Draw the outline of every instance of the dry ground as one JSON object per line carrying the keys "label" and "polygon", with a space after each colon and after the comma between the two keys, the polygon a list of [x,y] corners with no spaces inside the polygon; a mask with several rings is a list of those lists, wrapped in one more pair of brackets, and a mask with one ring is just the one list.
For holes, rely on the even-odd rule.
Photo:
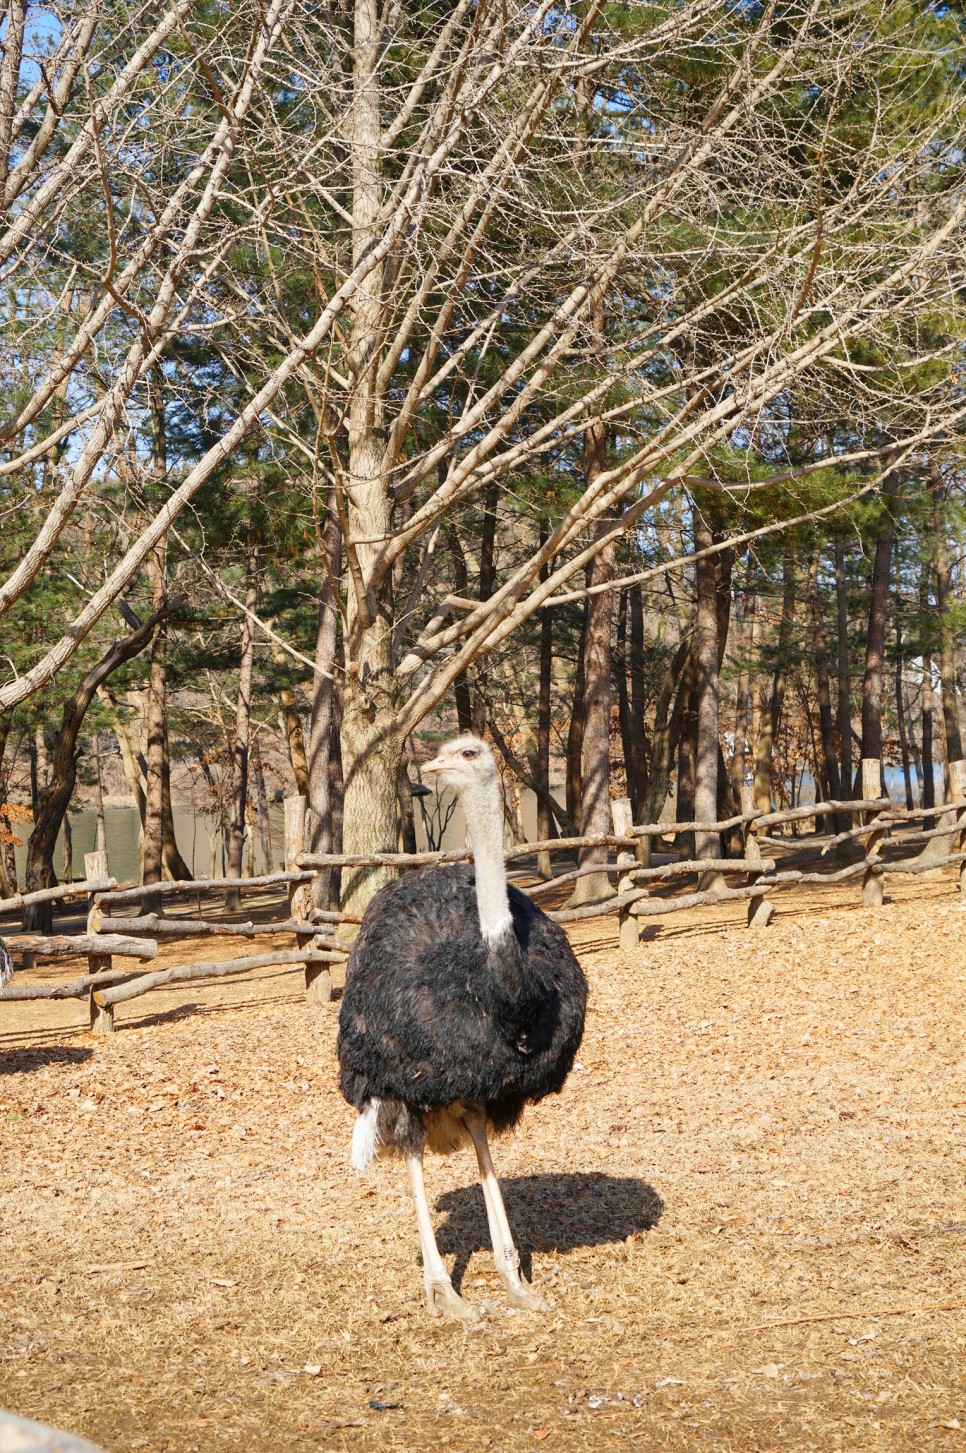
{"label": "dry ground", "polygon": [[482,1203],[468,1154],[428,1166],[443,1248],[486,1317],[475,1331],[430,1320],[423,1311],[414,1220],[399,1167],[383,1165],[361,1178],[347,1168],[350,1115],[338,1094],[333,1060],[337,1005],[310,1011],[293,973],[166,990],[119,1008],[117,1036],[97,1042],[79,1026],[79,1004],[12,1004],[0,1010],[1,1239],[0,1406],[84,1433],[112,1453],[399,1449],[506,1450],[966,1450],[966,1226],[963,1032],[966,1001],[966,917],[952,879],[895,885],[883,910],[856,908],[857,888],[783,898],[770,929],[751,933],[719,909],[649,923],[647,943],[622,957],[607,919],[574,933],[593,988],[582,1058],[562,1097],[536,1107],[498,1152],[512,1222],[557,1310],[544,1318],[505,1310],[488,1254]]}

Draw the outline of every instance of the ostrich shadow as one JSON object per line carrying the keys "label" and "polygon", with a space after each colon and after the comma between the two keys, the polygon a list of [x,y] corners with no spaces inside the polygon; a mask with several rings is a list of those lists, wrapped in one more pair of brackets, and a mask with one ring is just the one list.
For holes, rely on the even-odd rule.
{"label": "ostrich shadow", "polygon": [[[583,1247],[626,1241],[633,1233],[651,1229],[659,1220],[665,1206],[657,1191],[643,1180],[597,1172],[577,1172],[500,1178],[507,1214],[521,1260],[521,1269],[529,1281],[532,1277],[532,1252],[564,1253]],[[492,1251],[481,1187],[476,1184],[444,1193],[435,1202],[436,1210],[447,1215],[436,1234],[441,1253],[456,1253],[452,1282],[458,1290],[474,1251]]]}

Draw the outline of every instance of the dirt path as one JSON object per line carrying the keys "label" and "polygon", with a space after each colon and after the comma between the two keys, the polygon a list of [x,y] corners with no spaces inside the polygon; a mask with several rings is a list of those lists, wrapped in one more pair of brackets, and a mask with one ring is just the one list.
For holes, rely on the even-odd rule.
{"label": "dirt path", "polygon": [[13,1004],[0,1011],[1,1236],[0,1405],[85,1434],[111,1452],[240,1453],[310,1449],[703,1450],[966,1449],[966,1064],[966,915],[950,879],[893,886],[883,910],[856,909],[856,890],[788,899],[767,932],[747,932],[739,909],[670,917],[633,956],[618,953],[612,930],[591,924],[575,935],[593,987],[581,1063],[562,1096],[531,1111],[516,1137],[497,1147],[512,1223],[557,1311],[542,1319],[504,1309],[488,1252],[482,1203],[468,1155],[428,1165],[442,1247],[487,1315],[476,1331],[430,1321],[422,1310],[414,1218],[398,1166],[356,1177],[346,1166],[351,1117],[335,1086],[335,1007],[310,1011],[292,973],[162,991],[120,1009],[118,1035],[100,1042],[81,1030],[78,1004]]}

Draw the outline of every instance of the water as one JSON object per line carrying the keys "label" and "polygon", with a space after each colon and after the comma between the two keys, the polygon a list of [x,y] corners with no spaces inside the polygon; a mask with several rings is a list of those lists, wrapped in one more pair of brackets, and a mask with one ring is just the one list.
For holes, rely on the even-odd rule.
{"label": "water", "polygon": [[[173,808],[176,841],[195,878],[225,876],[221,830],[212,819],[181,805]],[[106,808],[105,813],[108,856],[111,874],[121,883],[138,881],[140,823],[135,807]],[[446,795],[438,812],[436,797],[422,799],[434,838],[439,843],[439,831],[445,821],[440,845],[446,850],[461,849],[466,843],[464,818],[458,804],[449,816]],[[84,855],[96,848],[96,818],[92,811],[71,812],[73,878],[80,880],[84,877]],[[258,833],[255,839],[255,873],[278,871],[284,866],[284,808],[280,802],[269,806],[271,862],[264,861]],[[536,840],[536,799],[529,789],[519,794],[526,840]],[[898,804],[904,805],[904,782],[901,768],[885,768],[885,789]],[[419,800],[414,802],[417,842],[421,850],[429,846]],[[15,849],[19,880],[23,886],[26,850],[25,844]],[[802,802],[814,802],[814,782],[806,775],[802,788]],[[62,834],[55,854],[55,870],[63,877],[64,857]],[[943,769],[940,764],[935,770],[937,801],[943,800]],[[30,824],[14,824],[25,838]]]}
{"label": "water", "polygon": [[[222,834],[212,820],[188,808],[174,806],[173,813],[175,834],[178,846],[194,877],[223,876]],[[110,872],[121,883],[138,881],[140,865],[139,860],[140,821],[137,809],[129,808],[105,808],[105,824]],[[90,810],[70,814],[73,878],[80,880],[84,877],[84,854],[94,851],[96,844],[96,815]],[[272,863],[266,864],[261,853],[259,834],[255,840],[255,872],[259,873],[282,869],[284,859],[284,810],[280,803],[269,808]],[[64,877],[63,833],[58,838],[54,861],[57,874]],[[24,845],[15,849],[19,880],[23,885],[27,849]],[[215,851],[212,864],[212,843]]]}

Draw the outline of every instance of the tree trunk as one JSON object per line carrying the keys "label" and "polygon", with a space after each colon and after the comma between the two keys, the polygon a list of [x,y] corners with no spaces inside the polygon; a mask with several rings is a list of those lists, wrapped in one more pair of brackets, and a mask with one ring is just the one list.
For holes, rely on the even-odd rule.
{"label": "tree trunk", "polygon": [[144,787],[143,759],[139,759],[139,754],[128,723],[123,718],[120,704],[114,694],[105,688],[101,688],[98,693],[99,698],[110,707],[112,715],[112,728],[119,747],[123,771],[141,824],[142,838],[146,806]]}
{"label": "tree trunk", "polygon": [[[696,821],[711,822],[716,821],[718,801],[719,723],[720,698],[717,563],[715,557],[709,555],[695,561],[696,609],[695,647],[697,712],[694,763],[694,813]],[[701,510],[693,505],[694,548],[698,552],[711,549],[715,542],[712,530]],[[716,832],[695,833],[695,856],[714,859],[721,857],[720,835]]]}
{"label": "tree trunk", "polygon": [[877,532],[871,584],[865,666],[862,693],[862,761],[867,762],[882,762],[882,710],[884,675],[885,638],[893,539],[895,524],[892,509],[898,486],[898,475],[891,469],[883,481],[881,510]]}
{"label": "tree trunk", "polygon": [[906,734],[911,753],[916,775],[916,805],[922,805],[924,781],[922,758],[915,731],[910,702],[910,693],[903,682],[902,697],[902,704],[906,725]]}
{"label": "tree trunk", "polygon": [[418,849],[412,791],[408,770],[409,758],[405,753],[400,757],[397,769],[397,792],[399,812],[400,850],[409,853],[415,853]]}
{"label": "tree trunk", "polygon": [[[817,689],[821,746],[821,765],[829,799],[839,800],[841,796],[841,783],[835,737],[835,728],[831,697],[830,666],[823,612],[818,586],[818,575],[821,550],[816,546],[811,558],[808,575],[808,599],[812,630]],[[846,818],[839,813],[829,825],[836,832],[847,830]]]}
{"label": "tree trunk", "polygon": [[[28,892],[55,886],[57,882],[53,859],[57,836],[75,787],[77,762],[76,744],[85,714],[98,688],[114,670],[140,653],[148,643],[159,619],[153,615],[132,634],[114,643],[96,664],[86,672],[71,697],[66,701],[51,757],[49,781],[39,794],[38,810],[27,848],[26,888]],[[52,904],[28,905],[24,913],[24,927],[30,931],[48,933],[52,922]]]}
{"label": "tree trunk", "polygon": [[274,872],[274,865],[271,839],[270,820],[261,752],[256,739],[255,749],[252,754],[252,775],[255,791],[256,806],[262,862],[261,871],[265,873]]}
{"label": "tree trunk", "polygon": [[[496,578],[495,563],[495,545],[497,521],[498,484],[494,483],[487,488],[484,499],[484,508],[482,524],[479,563],[479,600],[486,601],[493,593]],[[484,732],[488,713],[487,694],[488,673],[483,667],[476,672],[476,684],[472,704],[472,729],[481,736]]]}
{"label": "tree trunk", "polygon": [[[573,686],[566,755],[566,812],[573,822],[579,823],[582,815],[582,767],[584,724],[585,670],[586,643],[589,617],[589,601],[585,601]],[[586,577],[589,584],[590,574],[589,568]]]}
{"label": "tree trunk", "polygon": [[[241,625],[241,643],[234,732],[232,746],[232,797],[226,849],[227,877],[242,878],[247,814],[251,718],[251,699],[254,653],[254,627],[249,612],[254,612],[257,602],[256,562],[253,553],[249,558],[245,603],[246,609]],[[228,888],[225,895],[225,907],[228,912],[238,912],[241,906],[240,889]]]}
{"label": "tree trunk", "polygon": [[[349,573],[344,640],[345,669],[341,741],[344,772],[343,848],[348,854],[393,851],[397,841],[399,813],[396,781],[405,747],[398,723],[398,691],[392,655],[392,577],[382,575],[378,590],[373,579],[380,541],[392,535],[393,515],[390,481],[383,445],[385,414],[378,374],[383,308],[383,268],[377,265],[360,284],[347,309],[351,316],[349,372],[354,382],[347,412],[348,464],[345,489],[349,532],[346,544]],[[377,79],[380,39],[378,0],[355,0],[353,93],[348,128],[352,159],[352,263],[359,266],[378,236],[382,203],[380,98]],[[363,911],[375,892],[394,875],[390,869],[356,871],[342,875],[343,904],[351,912]]]}
{"label": "tree trunk", "polygon": [[[338,593],[342,575],[342,536],[334,499],[330,503],[323,530],[324,565],[321,588],[308,745],[308,800],[307,843],[310,850],[317,853],[338,851],[334,820],[334,764],[339,732],[336,716],[336,707],[339,694],[338,666],[339,604]],[[327,869],[318,874],[311,885],[314,905],[324,909],[337,908],[339,900],[339,871]]]}
{"label": "tree trunk", "polygon": [[776,654],[769,701],[762,713],[761,729],[757,746],[754,789],[756,807],[764,813],[770,810],[772,801],[773,759],[774,748],[780,728],[785,694],[790,666],[790,656],[794,623],[796,586],[794,558],[789,550],[783,557],[783,598]]}
{"label": "tree trunk", "polygon": [[[142,849],[142,882],[148,884],[160,881],[163,873],[163,786],[167,708],[166,699],[166,622],[162,617],[152,639],[149,683],[146,707],[146,778]],[[151,373],[150,384],[153,479],[160,489],[167,478],[167,458],[164,402],[161,371],[156,367]],[[163,537],[147,560],[152,587],[152,609],[156,612],[162,611],[166,602],[166,571],[167,537]],[[145,912],[160,912],[162,907],[162,899],[156,898],[145,903]]]}
{"label": "tree trunk", "polygon": [[741,621],[738,630],[738,649],[740,654],[735,691],[735,710],[734,749],[730,766],[730,777],[735,801],[740,804],[746,777],[749,722],[749,703],[751,692],[751,677],[750,662],[753,649],[753,634],[756,603],[754,590],[746,586],[743,597]]}
{"label": "tree trunk", "polygon": [[15,851],[14,832],[8,810],[8,793],[11,770],[5,759],[12,719],[9,713],[0,718],[0,890],[4,897],[14,896],[18,890]]}
{"label": "tree trunk", "polygon": [[[535,775],[546,791],[550,793],[550,758],[552,711],[553,619],[551,609],[544,609],[540,616],[540,630],[536,748],[535,753]],[[538,841],[547,841],[556,834],[554,818],[547,802],[538,795],[536,811]],[[541,878],[548,879],[553,875],[550,851],[544,851],[537,856],[537,872]],[[541,578],[545,579],[549,569],[548,564],[541,569]],[[541,543],[546,536],[546,527],[541,530]]]}
{"label": "tree trunk", "polygon": [[841,535],[836,535],[834,540],[837,623],[838,698],[837,725],[839,737],[840,765],[840,786],[843,799],[852,797],[852,764],[851,691],[849,638],[849,621],[844,542]]}
{"label": "tree trunk", "polygon": [[[672,757],[679,727],[678,710],[681,699],[679,684],[692,655],[692,634],[689,630],[681,639],[663,677],[655,703],[654,727],[652,737],[651,767],[647,796],[642,814],[644,823],[655,824],[659,819],[668,795]],[[643,838],[643,853],[645,866],[650,864],[652,838]]]}
{"label": "tree trunk", "polygon": [[[612,657],[612,595],[606,590],[589,597],[584,645],[583,738],[581,764],[581,835],[606,834],[612,831],[610,792],[610,732]],[[584,476],[589,487],[606,466],[607,439],[605,425],[596,423],[584,433]],[[590,903],[609,896],[615,891],[606,873],[593,873],[577,880],[572,900],[573,904]],[[613,540],[591,559],[590,586],[602,586],[614,578],[617,548]],[[607,849],[582,849],[579,855],[579,866],[607,862]],[[594,324],[597,335],[602,338],[604,330],[603,304],[595,310]],[[611,520],[598,520],[594,534],[599,538],[610,528]]]}
{"label": "tree trunk", "polygon": [[[933,755],[934,721],[934,698],[932,686],[933,669],[931,651],[924,649],[922,657],[922,754],[923,772],[922,807],[930,810],[935,804],[935,775]],[[920,612],[924,622],[928,619],[929,608],[927,571],[923,571],[920,583]],[[935,825],[930,819],[924,825],[927,829]]]}
{"label": "tree trunk", "polygon": [[895,688],[896,712],[904,781],[906,808],[911,812],[915,805],[912,788],[910,754],[906,728],[903,682],[903,671],[904,665],[902,629],[901,597],[897,592],[895,610],[896,658],[895,671]]}
{"label": "tree trunk", "polygon": [[621,593],[617,635],[620,651],[618,666],[619,713],[628,794],[633,822],[639,822],[647,795],[647,769],[645,747],[645,700],[643,670],[644,645],[643,608],[640,586]]}
{"label": "tree trunk", "polygon": [[[296,694],[291,687],[281,687],[278,695],[280,728],[288,749],[288,754],[298,795],[309,798],[310,794],[308,762],[302,725]],[[278,665],[283,654],[279,648],[278,653],[273,652],[273,657]]]}
{"label": "tree trunk", "polygon": [[956,642],[950,619],[952,596],[943,477],[936,462],[930,461],[930,482],[935,553],[936,593],[945,749],[946,798],[951,797],[949,764],[963,760],[962,738],[959,715],[957,680]]}
{"label": "tree trunk", "polygon": [[[468,592],[468,577],[464,550],[457,530],[451,522],[446,532],[452,563],[454,593],[465,597]],[[459,734],[464,734],[473,730],[472,697],[467,673],[463,670],[454,681],[453,688]],[[441,471],[441,477],[445,477],[445,473]]]}
{"label": "tree trunk", "polygon": [[94,781],[93,785],[96,825],[95,851],[99,853],[107,853],[106,826],[101,765],[101,752],[99,735],[95,733],[91,739],[91,754]]}

